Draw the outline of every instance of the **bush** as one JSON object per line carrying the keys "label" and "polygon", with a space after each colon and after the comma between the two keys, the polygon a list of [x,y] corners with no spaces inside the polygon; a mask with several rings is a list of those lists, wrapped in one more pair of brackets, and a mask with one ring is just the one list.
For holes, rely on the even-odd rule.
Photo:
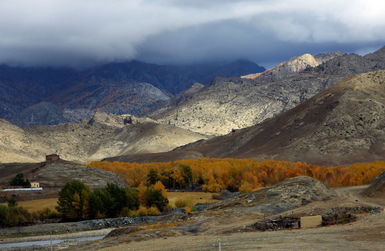
{"label": "bush", "polygon": [[187,206],[187,204],[188,204],[186,200],[182,199],[177,199],[174,204],[175,204],[175,207],[178,208],[183,208]]}
{"label": "bush", "polygon": [[158,208],[154,206],[153,206],[149,208],[148,207],[147,215],[155,216],[160,215],[160,212]]}
{"label": "bush", "polygon": [[159,209],[155,206],[153,206],[149,208],[142,206],[141,205],[135,214],[135,212],[131,212],[131,217],[142,216],[155,216],[160,215],[160,213]]}
{"label": "bush", "polygon": [[43,221],[47,219],[56,219],[60,217],[60,215],[55,211],[50,209],[50,208],[47,208],[40,210],[35,213],[35,218],[40,219],[38,220]]}
{"label": "bush", "polygon": [[138,216],[147,216],[147,208],[143,206],[140,206],[138,210],[137,211]]}

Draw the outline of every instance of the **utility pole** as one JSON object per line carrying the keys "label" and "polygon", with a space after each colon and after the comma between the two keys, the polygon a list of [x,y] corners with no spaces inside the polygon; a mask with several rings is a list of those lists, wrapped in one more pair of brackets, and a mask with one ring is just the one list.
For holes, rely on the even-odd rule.
{"label": "utility pole", "polygon": [[50,233],[50,250],[53,251],[52,240],[52,230]]}

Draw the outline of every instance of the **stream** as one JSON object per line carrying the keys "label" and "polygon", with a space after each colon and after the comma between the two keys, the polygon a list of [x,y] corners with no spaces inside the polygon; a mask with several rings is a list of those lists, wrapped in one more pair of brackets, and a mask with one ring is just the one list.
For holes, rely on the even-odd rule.
{"label": "stream", "polygon": [[0,249],[5,248],[27,247],[34,246],[39,246],[54,245],[59,244],[65,242],[77,242],[90,241],[99,240],[105,237],[105,235],[98,235],[100,236],[86,237],[73,238],[59,239],[48,240],[36,241],[30,241],[20,242],[8,243],[0,244]]}

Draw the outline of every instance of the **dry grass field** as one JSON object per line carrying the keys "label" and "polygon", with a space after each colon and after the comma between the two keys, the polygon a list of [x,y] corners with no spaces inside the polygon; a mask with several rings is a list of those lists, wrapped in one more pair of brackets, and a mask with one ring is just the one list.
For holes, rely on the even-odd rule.
{"label": "dry grass field", "polygon": [[198,203],[203,203],[214,202],[219,201],[212,198],[212,196],[216,194],[215,193],[203,192],[168,192],[168,197],[170,204],[170,205],[174,206],[175,205],[175,201],[179,199],[185,200],[188,204],[189,207],[193,206]]}
{"label": "dry grass field", "polygon": [[47,208],[54,210],[57,205],[57,198],[49,198],[47,199],[40,199],[36,200],[22,201],[18,202],[18,206],[19,205],[32,212],[34,212]]}

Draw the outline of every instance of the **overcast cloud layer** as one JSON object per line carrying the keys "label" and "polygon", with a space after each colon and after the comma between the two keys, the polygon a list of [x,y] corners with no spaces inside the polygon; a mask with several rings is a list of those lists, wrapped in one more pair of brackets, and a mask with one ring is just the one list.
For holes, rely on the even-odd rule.
{"label": "overcast cloud layer", "polygon": [[0,0],[0,63],[35,65],[78,65],[136,59],[159,63],[187,63],[207,61],[228,60],[243,58],[252,60],[263,65],[269,65],[306,52],[316,53],[327,51],[342,50],[346,52],[366,53],[385,45],[385,2],[381,0],[354,0],[346,1],[332,0],[314,1],[290,0],[125,0]]}

